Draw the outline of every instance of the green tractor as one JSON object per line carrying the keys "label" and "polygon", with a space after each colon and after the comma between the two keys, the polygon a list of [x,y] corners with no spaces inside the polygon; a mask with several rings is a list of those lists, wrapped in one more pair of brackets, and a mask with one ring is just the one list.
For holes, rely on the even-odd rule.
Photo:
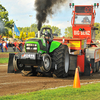
{"label": "green tractor", "polygon": [[17,53],[18,54],[10,53],[9,55],[8,72],[9,73],[15,73],[22,72],[22,75],[37,75],[38,72],[44,74],[50,74],[56,77],[62,78],[67,76],[68,75],[69,65],[69,52],[68,47],[67,45],[63,45],[59,42],[57,41],[53,41],[53,37],[52,30],[49,28],[42,28],[42,29],[39,35],[38,33],[38,38],[32,38],[26,41],[25,44],[25,52]]}

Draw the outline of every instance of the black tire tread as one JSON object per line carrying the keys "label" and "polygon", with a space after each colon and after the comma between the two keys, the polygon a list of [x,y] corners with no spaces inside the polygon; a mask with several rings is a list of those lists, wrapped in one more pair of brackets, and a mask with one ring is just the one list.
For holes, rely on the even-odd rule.
{"label": "black tire tread", "polygon": [[65,62],[64,64],[65,60],[65,55],[64,57],[65,53],[65,49],[68,53],[68,47],[65,45],[61,45],[53,52],[52,56],[52,60],[56,63],[54,64],[57,64],[57,70],[54,70],[53,74],[53,78],[54,77],[62,78],[67,76],[68,74],[65,73],[65,68],[64,70]]}

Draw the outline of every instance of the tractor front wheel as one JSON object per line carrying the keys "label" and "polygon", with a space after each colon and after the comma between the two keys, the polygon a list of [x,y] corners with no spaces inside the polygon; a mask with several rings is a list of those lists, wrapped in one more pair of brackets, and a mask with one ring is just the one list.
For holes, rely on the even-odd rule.
{"label": "tractor front wheel", "polygon": [[42,54],[43,60],[43,66],[40,67],[40,69],[44,72],[50,72],[52,63],[51,60],[51,56],[50,58],[49,54]]}
{"label": "tractor front wheel", "polygon": [[23,70],[25,66],[25,65],[20,63],[17,59],[16,55],[14,55],[13,62],[14,70],[17,70],[15,71],[19,70]]}

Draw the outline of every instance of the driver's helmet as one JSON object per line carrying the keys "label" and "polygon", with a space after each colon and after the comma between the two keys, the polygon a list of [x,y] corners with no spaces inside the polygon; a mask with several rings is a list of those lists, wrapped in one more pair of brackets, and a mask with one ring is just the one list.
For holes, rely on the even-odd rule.
{"label": "driver's helmet", "polygon": [[85,17],[83,20],[83,21],[88,22],[88,17]]}
{"label": "driver's helmet", "polygon": [[90,24],[89,18],[88,17],[84,17],[82,21],[83,22],[89,22]]}
{"label": "driver's helmet", "polygon": [[47,31],[45,31],[45,36],[48,36],[49,38],[49,32]]}

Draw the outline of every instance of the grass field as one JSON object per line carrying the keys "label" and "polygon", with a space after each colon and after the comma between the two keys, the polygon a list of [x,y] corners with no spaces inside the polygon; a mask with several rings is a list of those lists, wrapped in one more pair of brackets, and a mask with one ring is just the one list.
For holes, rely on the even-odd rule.
{"label": "grass field", "polygon": [[1,95],[0,100],[100,100],[100,83],[95,83],[97,84],[90,84],[82,86],[80,87],[82,88],[77,88],[69,87],[61,88],[50,90],[51,89],[47,90],[43,90],[29,93],[24,94],[20,94],[9,96],[2,96]]}
{"label": "grass field", "polygon": [[4,64],[2,63],[8,63],[8,59],[10,58],[0,58],[0,63]]}
{"label": "grass field", "polygon": [[[8,63],[9,58],[8,57],[6,58],[0,58],[0,62],[1,64],[6,63]],[[10,52],[4,52],[0,52],[0,54],[9,54]],[[15,53],[17,52],[12,52],[10,53]]]}

